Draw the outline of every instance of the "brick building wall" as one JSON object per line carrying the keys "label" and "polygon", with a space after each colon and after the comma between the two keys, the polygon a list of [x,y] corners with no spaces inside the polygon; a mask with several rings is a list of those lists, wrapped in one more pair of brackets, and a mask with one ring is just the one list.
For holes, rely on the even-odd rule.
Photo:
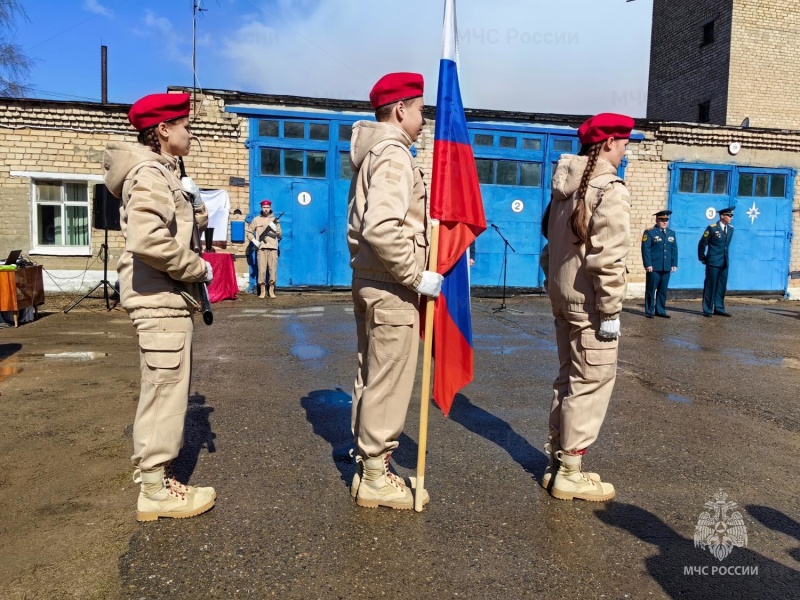
{"label": "brick building wall", "polygon": [[[800,104],[792,87],[800,78],[800,55],[795,51],[800,43],[800,3],[796,0],[654,0],[653,13],[647,115],[651,120],[699,122],[699,103],[710,101],[709,123],[738,126],[749,116],[751,126],[769,128],[800,130]],[[702,43],[703,25],[714,20],[714,41],[707,44]]]}
{"label": "brick building wall", "polygon": [[[0,255],[14,248],[30,249],[31,243],[31,189],[29,177],[12,176],[11,172],[28,171],[102,176],[102,151],[109,141],[135,141],[135,136],[126,119],[128,107],[123,105],[104,106],[43,101],[10,101],[0,102],[0,202],[5,210],[0,225]],[[785,132],[753,128],[744,130],[738,127],[686,125],[673,123],[643,122],[638,129],[645,137],[629,145],[626,181],[632,194],[632,222],[628,265],[631,296],[642,297],[644,288],[644,275],[639,250],[642,231],[653,225],[653,213],[667,206],[671,173],[668,166],[674,161],[716,164],[737,164],[755,167],[789,167],[800,169],[800,132]],[[196,148],[187,160],[187,170],[201,187],[226,190],[231,198],[232,219],[242,219],[249,211],[250,189],[230,185],[230,177],[240,177],[249,182],[249,152],[244,143],[248,136],[248,119],[225,111],[225,98],[210,94],[203,97],[193,129],[202,140],[203,152]],[[48,270],[72,277],[86,289],[101,279],[102,264],[96,259],[103,232],[92,230],[92,256],[34,256]],[[417,144],[418,161],[429,184],[432,167],[434,121],[429,119]],[[122,247],[121,235],[112,231],[109,236],[110,266],[113,270]],[[793,213],[793,231],[800,230],[800,183],[795,182]],[[792,241],[790,271],[800,271],[800,235]],[[271,106],[293,110],[308,110],[308,104],[297,102],[272,102]],[[520,123],[524,116],[492,113],[494,122]],[[692,260],[695,240],[684,240],[681,246],[682,260]],[[800,278],[788,282],[791,297],[800,297]],[[728,145],[734,141],[741,143],[742,149],[735,157],[728,154]],[[244,245],[229,245],[226,251],[244,254]],[[237,270],[241,275],[248,269],[244,260],[236,260]],[[563,127],[574,125],[572,117],[564,117]],[[91,262],[88,277],[81,274]],[[524,122],[531,123],[535,116],[530,116]],[[313,100],[318,106],[324,100]]]}
{"label": "brick building wall", "polygon": [[[0,103],[0,204],[3,208],[0,242],[0,256],[13,249],[22,248],[27,254],[32,245],[32,181],[35,177],[12,175],[12,172],[55,173],[81,177],[92,176],[101,180],[103,151],[108,142],[136,142],[136,133],[127,121],[128,105],[98,105],[76,103],[3,99]],[[192,176],[201,188],[223,189],[229,192],[232,210],[239,208],[245,215],[248,211],[249,194],[247,188],[229,186],[229,177],[234,176],[248,178],[249,153],[242,143],[247,136],[247,120],[230,113],[224,113],[222,100],[200,96],[197,120],[193,124],[193,130],[203,141],[203,153],[196,146],[186,162]],[[73,288],[68,279],[78,277],[88,266],[91,271],[102,269],[102,264],[96,260],[103,238],[103,232],[91,228],[91,255],[59,255],[37,254],[32,257],[49,271],[58,270],[65,279],[55,279],[55,285]],[[122,234],[111,231],[109,235],[109,266],[113,271],[123,246]]]}
{"label": "brick building wall", "polygon": [[[698,122],[698,105],[703,102],[710,101],[710,123],[726,124],[727,113],[731,27],[733,0],[654,0],[653,9],[647,112],[648,119],[690,122]],[[702,46],[703,34],[702,26],[710,20],[714,20],[714,42]]]}
{"label": "brick building wall", "polygon": [[800,79],[800,54],[797,50],[800,45],[800,3],[796,0],[734,0],[730,58],[730,80],[728,92],[727,124],[738,125],[748,116],[752,126],[800,130],[800,98],[795,87]]}

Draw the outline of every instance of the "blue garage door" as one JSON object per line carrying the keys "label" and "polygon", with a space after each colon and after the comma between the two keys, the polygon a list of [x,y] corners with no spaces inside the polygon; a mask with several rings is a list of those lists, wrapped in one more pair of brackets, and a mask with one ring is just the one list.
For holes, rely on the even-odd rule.
{"label": "blue garage door", "polygon": [[670,167],[671,175],[669,208],[673,211],[671,226],[676,232],[679,246],[679,269],[670,282],[670,287],[681,289],[699,289],[703,288],[704,268],[697,258],[697,245],[706,227],[719,220],[717,210],[729,206],[737,207],[733,223],[735,233],[730,250],[729,291],[784,291],[787,286],[791,237],[792,194],[795,173],[788,169],[766,169],[729,166],[673,163]]}
{"label": "blue garage door", "polygon": [[541,221],[544,206],[549,198],[549,183],[551,176],[551,163],[557,160],[562,152],[575,152],[577,142],[573,136],[557,136],[534,132],[481,128],[480,124],[470,124],[470,131],[487,222],[490,227],[476,242],[475,265],[471,273],[472,286],[502,286],[505,245],[501,236],[490,226],[495,225],[513,248],[508,250],[507,283],[509,287],[535,288],[542,286],[542,278],[538,264],[542,246]]}
{"label": "blue garage door", "polygon": [[341,169],[340,148],[349,146],[350,125],[331,118],[312,118],[251,118],[251,139],[248,144],[251,149],[251,187],[250,214],[258,214],[260,201],[265,198],[272,199],[274,213],[286,212],[281,220],[283,235],[278,273],[278,286],[328,286],[350,284],[345,232],[346,228],[347,190],[342,191],[340,179]]}

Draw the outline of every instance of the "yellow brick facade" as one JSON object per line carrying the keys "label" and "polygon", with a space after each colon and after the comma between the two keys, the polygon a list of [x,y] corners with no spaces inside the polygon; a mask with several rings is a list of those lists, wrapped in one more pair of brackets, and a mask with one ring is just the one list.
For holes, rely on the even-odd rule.
{"label": "yellow brick facade", "polygon": [[796,87],[800,77],[800,3],[796,0],[733,0],[733,8],[727,112],[727,124],[738,125],[748,116],[751,126],[800,130],[800,102]]}
{"label": "yellow brick facade", "polygon": [[[795,88],[800,76],[800,3],[796,0],[654,0],[647,112],[648,119],[664,121],[699,122],[700,103],[709,102],[709,123],[738,126],[748,117],[751,127],[800,130],[800,103]],[[703,44],[703,26],[713,21],[713,42]]]}
{"label": "yellow brick facade", "polygon": [[[0,203],[4,209],[0,229],[0,255],[16,247],[28,251],[31,247],[31,181],[29,177],[13,176],[12,172],[64,173],[82,176],[102,176],[102,152],[108,141],[135,141],[135,135],[126,118],[127,105],[71,105],[57,102],[8,100],[0,103]],[[800,134],[761,129],[645,122],[640,129],[645,139],[630,143],[626,178],[633,200],[632,209],[631,250],[628,262],[631,296],[642,296],[644,278],[639,249],[642,231],[653,224],[653,213],[667,207],[672,161],[718,164],[738,164],[756,167],[789,167],[800,169]],[[192,128],[202,140],[203,152],[195,151],[187,160],[187,169],[200,187],[227,190],[231,201],[231,220],[241,220],[249,213],[250,195],[249,181],[248,118],[226,111],[225,95],[209,95],[199,97],[200,107]],[[96,259],[103,237],[102,232],[92,229],[91,234],[91,256],[33,256],[51,272],[82,272],[88,266],[94,277],[85,280],[97,282],[103,265]],[[418,162],[429,180],[432,163],[434,122],[429,120],[418,143]],[[113,271],[122,247],[122,237],[115,231],[109,235],[110,258],[109,267]],[[302,100],[278,102],[272,97],[269,107],[296,111],[311,110]],[[796,179],[793,212],[793,232],[800,226],[800,186]],[[800,236],[792,242],[790,271],[800,271]],[[693,260],[696,240],[681,240],[681,260]],[[790,280],[786,275],[791,296],[800,296],[800,279]],[[743,145],[736,157],[728,153],[728,146],[733,140]],[[230,177],[242,178],[249,184],[244,187],[230,186]],[[245,246],[228,244],[227,251],[243,255]],[[241,275],[247,271],[246,261],[236,260],[237,270]],[[508,115],[509,126],[523,119],[520,115]],[[575,118],[566,117],[563,126],[575,122]],[[324,101],[312,100],[316,110]],[[492,113],[501,122],[503,114]]]}

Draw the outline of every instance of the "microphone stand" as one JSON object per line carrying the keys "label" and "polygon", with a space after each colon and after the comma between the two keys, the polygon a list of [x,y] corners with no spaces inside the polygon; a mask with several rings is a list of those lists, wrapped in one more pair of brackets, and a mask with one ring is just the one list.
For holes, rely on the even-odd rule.
{"label": "microphone stand", "polygon": [[505,303],[506,298],[507,268],[507,257],[509,248],[516,253],[516,251],[499,229],[494,223],[491,226],[503,240],[504,244],[503,273],[502,304],[498,307],[493,309],[495,313],[504,311],[522,314],[522,311],[515,310],[507,307]]}

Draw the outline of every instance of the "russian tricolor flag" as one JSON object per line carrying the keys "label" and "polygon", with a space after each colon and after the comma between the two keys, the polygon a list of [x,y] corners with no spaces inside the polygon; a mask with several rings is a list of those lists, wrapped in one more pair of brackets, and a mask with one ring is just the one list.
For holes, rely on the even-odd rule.
{"label": "russian tricolor flag", "polygon": [[478,178],[459,87],[457,64],[457,38],[455,0],[445,0],[443,46],[437,97],[430,211],[432,218],[440,220],[438,256],[438,272],[444,276],[442,291],[435,303],[434,330],[434,369],[433,398],[445,415],[449,413],[455,394],[473,378],[473,349],[467,251],[471,243],[486,229],[486,225]]}

